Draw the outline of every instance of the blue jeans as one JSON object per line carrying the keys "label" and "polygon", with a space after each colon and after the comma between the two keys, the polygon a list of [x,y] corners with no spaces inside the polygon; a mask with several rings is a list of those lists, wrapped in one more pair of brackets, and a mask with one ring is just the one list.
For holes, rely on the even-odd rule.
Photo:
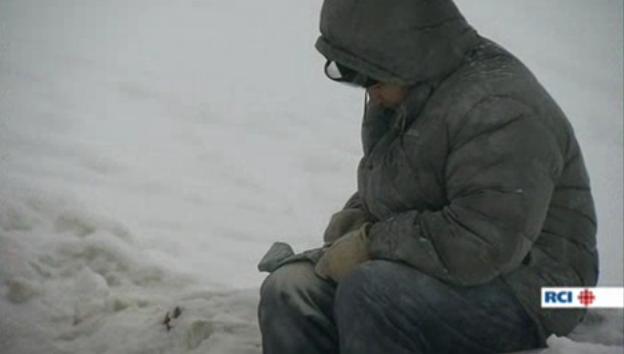
{"label": "blue jeans", "polygon": [[289,264],[279,268],[266,279],[261,288],[261,297],[258,310],[264,354],[351,354],[480,353],[497,353],[524,350],[541,346],[536,326],[503,282],[498,278],[487,284],[471,287],[454,287],[400,263],[377,260],[364,263],[337,286],[316,276],[311,263],[304,262]]}

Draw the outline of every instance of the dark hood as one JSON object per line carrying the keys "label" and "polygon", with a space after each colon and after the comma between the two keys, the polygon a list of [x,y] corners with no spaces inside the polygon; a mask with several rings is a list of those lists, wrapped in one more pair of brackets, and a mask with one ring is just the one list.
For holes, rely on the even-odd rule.
{"label": "dark hood", "polygon": [[447,74],[458,66],[465,52],[477,42],[478,35],[469,25],[451,0],[325,0],[321,11],[320,28],[321,34],[315,46],[326,58],[340,63],[380,81],[409,85],[438,78]]}

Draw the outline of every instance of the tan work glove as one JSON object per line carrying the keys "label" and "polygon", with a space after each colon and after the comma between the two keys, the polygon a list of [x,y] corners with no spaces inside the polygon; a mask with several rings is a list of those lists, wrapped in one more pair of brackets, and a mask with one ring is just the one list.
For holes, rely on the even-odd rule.
{"label": "tan work glove", "polygon": [[316,265],[315,270],[316,274],[325,279],[331,279],[338,283],[348,275],[360,264],[370,259],[367,249],[368,237],[368,230],[372,224],[366,223],[356,230],[352,231],[335,241],[325,252]]}
{"label": "tan work glove", "polygon": [[325,244],[331,244],[349,232],[359,229],[363,224],[367,222],[367,215],[363,210],[354,208],[347,208],[333,214],[324,234],[324,240]]}

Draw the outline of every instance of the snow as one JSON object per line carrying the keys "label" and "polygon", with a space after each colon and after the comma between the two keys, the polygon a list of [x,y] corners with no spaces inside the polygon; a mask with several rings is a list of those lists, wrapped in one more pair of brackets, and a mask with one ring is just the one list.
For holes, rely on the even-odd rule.
{"label": "snow", "polygon": [[[273,240],[287,241],[298,249],[316,247],[331,213],[343,204],[355,189],[355,168],[360,155],[359,130],[363,93],[326,80],[322,74],[323,59],[314,51],[320,1],[293,2],[280,0],[270,2],[193,0],[78,1],[1,0],[0,5],[0,345],[2,353],[261,353],[256,318],[258,287],[264,276],[256,271],[255,265]],[[590,170],[600,223],[601,285],[623,285],[622,163],[623,159],[622,4],[620,0],[602,0],[600,4],[577,0],[506,2],[457,0],[467,17],[480,31],[505,45],[529,65],[573,121]],[[551,337],[545,353],[621,353],[624,349],[622,311],[595,311],[570,337]],[[163,321],[178,305],[182,311],[168,331]]]}

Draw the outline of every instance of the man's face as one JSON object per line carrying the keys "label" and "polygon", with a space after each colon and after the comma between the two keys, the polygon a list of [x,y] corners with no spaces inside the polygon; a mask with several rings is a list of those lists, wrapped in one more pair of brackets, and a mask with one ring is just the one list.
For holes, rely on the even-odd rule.
{"label": "man's face", "polygon": [[368,92],[372,100],[376,103],[384,107],[389,108],[394,108],[401,104],[405,98],[409,90],[404,86],[400,86],[395,84],[383,83],[378,83],[366,89]]}

